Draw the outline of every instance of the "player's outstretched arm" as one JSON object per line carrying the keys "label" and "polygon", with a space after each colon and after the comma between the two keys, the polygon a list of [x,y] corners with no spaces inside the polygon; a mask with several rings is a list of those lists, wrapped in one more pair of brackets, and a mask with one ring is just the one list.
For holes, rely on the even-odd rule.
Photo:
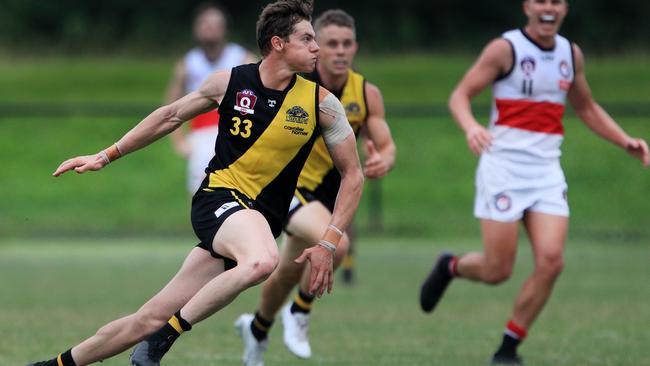
{"label": "player's outstretched arm", "polygon": [[573,44],[575,68],[575,75],[574,82],[568,94],[569,100],[576,113],[587,126],[598,135],[607,140],[619,146],[638,159],[647,167],[650,163],[650,155],[646,141],[641,138],[630,137],[599,104],[594,100],[584,72],[584,56],[580,48],[575,44]]}
{"label": "player's outstretched arm", "polygon": [[394,165],[396,153],[396,148],[391,133],[390,129],[385,119],[385,110],[382,96],[379,88],[372,84],[366,82],[365,89],[368,108],[368,115],[364,127],[366,139],[365,140],[365,156],[363,172],[366,177],[374,179],[384,177]]}
{"label": "player's outstretched arm", "polygon": [[311,293],[321,297],[325,290],[331,292],[333,284],[333,260],[336,247],[352,218],[360,200],[363,183],[363,177],[356,147],[355,136],[345,115],[343,107],[336,97],[321,87],[319,108],[320,112],[320,125],[324,139],[334,163],[341,176],[341,182],[330,224],[322,238],[316,245],[305,250],[295,261],[299,263],[309,260],[311,265],[310,284],[309,288]]}
{"label": "player's outstretched arm", "polygon": [[198,90],[193,92],[174,102],[159,108],[154,111],[123,136],[119,141],[112,146],[93,155],[81,156],[66,160],[56,169],[53,175],[58,176],[68,171],[73,170],[80,174],[89,171],[100,170],[109,163],[127,154],[135,151],[148,145],[179,127],[185,121],[218,107],[229,82],[230,70],[212,74]]}

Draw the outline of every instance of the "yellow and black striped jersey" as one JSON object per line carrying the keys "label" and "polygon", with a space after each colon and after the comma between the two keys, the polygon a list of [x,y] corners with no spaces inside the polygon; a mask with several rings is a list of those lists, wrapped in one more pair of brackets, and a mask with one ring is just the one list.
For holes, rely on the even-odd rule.
{"label": "yellow and black striped jersey", "polygon": [[[340,176],[338,172],[335,168],[324,141],[320,135],[316,140],[312,150],[298,179],[298,187],[313,191],[321,192],[320,196],[324,195],[329,197],[331,200],[335,199],[340,183]],[[365,122],[368,114],[365,92],[365,78],[361,75],[349,69],[347,80],[342,90],[337,91],[333,90],[331,91],[341,102],[345,109],[347,118],[351,125],[356,135]],[[319,74],[315,71],[305,77],[320,84]]]}
{"label": "yellow and black striped jersey", "polygon": [[[261,81],[259,73],[259,64],[249,64],[233,68],[227,90],[218,109],[220,116],[220,128],[215,147],[215,156],[209,163],[202,189],[208,191],[219,188],[232,189],[242,193],[255,202],[256,206],[269,219],[282,223],[286,216],[296,185],[299,174],[318,134],[318,84],[296,75],[284,90],[274,90],[265,88]],[[280,230],[271,225],[272,229]]]}

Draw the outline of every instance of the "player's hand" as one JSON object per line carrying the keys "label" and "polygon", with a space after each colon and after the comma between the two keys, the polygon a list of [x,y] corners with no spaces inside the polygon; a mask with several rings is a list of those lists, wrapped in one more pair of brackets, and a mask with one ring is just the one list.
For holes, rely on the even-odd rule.
{"label": "player's hand", "polygon": [[373,179],[375,179],[383,177],[389,172],[390,168],[387,163],[382,156],[375,147],[374,143],[370,140],[365,140],[365,146],[366,158],[364,164],[363,172],[366,177]]}
{"label": "player's hand", "polygon": [[64,173],[68,171],[73,170],[78,173],[81,174],[87,171],[96,171],[101,169],[107,164],[100,154],[93,155],[81,156],[64,161],[55,171],[52,175],[57,177]]}
{"label": "player's hand", "polygon": [[629,154],[641,161],[644,167],[648,167],[650,164],[650,155],[648,146],[645,140],[640,138],[630,138],[626,145],[626,149]]}
{"label": "player's hand", "polygon": [[476,124],[466,131],[466,136],[467,142],[470,149],[476,156],[480,156],[482,152],[488,150],[491,145],[492,137],[486,128],[478,124]]}
{"label": "player's hand", "polygon": [[333,253],[327,249],[319,245],[315,245],[315,246],[305,249],[299,257],[295,259],[295,262],[300,264],[305,262],[305,260],[310,260],[311,267],[309,290],[310,294],[314,295],[320,298],[326,289],[330,294],[333,286]]}

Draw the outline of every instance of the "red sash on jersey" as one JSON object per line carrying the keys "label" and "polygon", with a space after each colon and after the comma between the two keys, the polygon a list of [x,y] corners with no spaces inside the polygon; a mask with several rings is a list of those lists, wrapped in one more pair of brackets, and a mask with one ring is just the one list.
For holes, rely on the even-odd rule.
{"label": "red sash on jersey", "polygon": [[219,115],[216,109],[215,110],[202,114],[196,117],[191,121],[190,128],[193,130],[208,127],[218,126],[219,120]]}
{"label": "red sash on jersey", "polygon": [[536,132],[551,134],[558,134],[563,135],[564,130],[561,120],[565,109],[564,105],[550,102],[539,102],[524,100],[500,99],[496,99],[496,105],[498,113],[498,119],[495,124]]}

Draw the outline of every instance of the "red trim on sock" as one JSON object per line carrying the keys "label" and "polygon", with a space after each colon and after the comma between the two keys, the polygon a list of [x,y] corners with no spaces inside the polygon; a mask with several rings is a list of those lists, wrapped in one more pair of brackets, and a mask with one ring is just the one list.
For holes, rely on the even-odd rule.
{"label": "red trim on sock", "polygon": [[515,323],[511,320],[507,322],[507,324],[506,328],[510,331],[517,335],[520,339],[524,339],[527,335],[527,331],[525,328],[521,327]]}
{"label": "red trim on sock", "polygon": [[458,257],[454,256],[451,260],[449,264],[449,266],[450,274],[455,277],[459,276],[458,269]]}

